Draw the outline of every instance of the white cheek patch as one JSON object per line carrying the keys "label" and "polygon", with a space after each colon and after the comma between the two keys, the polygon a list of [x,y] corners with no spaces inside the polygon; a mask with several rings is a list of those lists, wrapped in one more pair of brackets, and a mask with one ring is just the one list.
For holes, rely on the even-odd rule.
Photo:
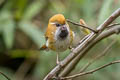
{"label": "white cheek patch", "polygon": [[58,27],[55,32],[55,39],[56,41],[58,37],[61,31],[60,32],[60,27]]}
{"label": "white cheek patch", "polygon": [[49,44],[49,40],[46,41],[46,45],[48,48]]}
{"label": "white cheek patch", "polygon": [[69,33],[70,31],[69,27],[68,26],[67,29]]}

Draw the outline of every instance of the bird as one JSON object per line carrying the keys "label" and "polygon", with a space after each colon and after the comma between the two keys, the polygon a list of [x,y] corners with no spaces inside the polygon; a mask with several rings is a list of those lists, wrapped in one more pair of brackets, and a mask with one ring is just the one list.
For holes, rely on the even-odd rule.
{"label": "bird", "polygon": [[[80,28],[83,34],[87,35],[91,33],[92,32],[88,29],[81,27]],[[83,19],[80,19],[79,24],[86,26],[87,26],[87,25]]]}
{"label": "bird", "polygon": [[48,26],[46,30],[45,35],[46,43],[39,49],[42,50],[51,50],[56,52],[57,53],[56,62],[58,64],[60,64],[59,58],[59,54],[62,52],[67,51],[65,50],[69,49],[73,42],[75,34],[71,29],[68,24],[66,19],[65,18],[63,14],[56,14],[54,15],[49,19]]}

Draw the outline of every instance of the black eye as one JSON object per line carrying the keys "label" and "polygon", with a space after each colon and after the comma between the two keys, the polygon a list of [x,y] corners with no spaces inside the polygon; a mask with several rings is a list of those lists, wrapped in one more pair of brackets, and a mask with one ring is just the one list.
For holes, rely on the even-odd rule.
{"label": "black eye", "polygon": [[56,27],[60,27],[61,25],[57,23],[56,26]]}

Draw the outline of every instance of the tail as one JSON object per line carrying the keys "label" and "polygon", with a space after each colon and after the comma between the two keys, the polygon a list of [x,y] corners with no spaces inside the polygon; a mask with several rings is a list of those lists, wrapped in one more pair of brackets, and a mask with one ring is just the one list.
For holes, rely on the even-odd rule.
{"label": "tail", "polygon": [[[82,32],[87,35],[90,34],[90,30],[89,30],[85,28],[81,27]],[[87,25],[83,19],[82,20],[81,18],[79,23],[82,25],[86,25],[85,26]]]}
{"label": "tail", "polygon": [[47,50],[48,49],[46,45],[44,45],[38,50]]}

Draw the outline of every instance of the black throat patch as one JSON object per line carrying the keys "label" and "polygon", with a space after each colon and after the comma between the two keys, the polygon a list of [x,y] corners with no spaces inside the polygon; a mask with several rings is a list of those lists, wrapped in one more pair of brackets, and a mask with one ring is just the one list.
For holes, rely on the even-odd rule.
{"label": "black throat patch", "polygon": [[61,39],[65,39],[68,35],[68,30],[62,30],[59,35],[60,40]]}

